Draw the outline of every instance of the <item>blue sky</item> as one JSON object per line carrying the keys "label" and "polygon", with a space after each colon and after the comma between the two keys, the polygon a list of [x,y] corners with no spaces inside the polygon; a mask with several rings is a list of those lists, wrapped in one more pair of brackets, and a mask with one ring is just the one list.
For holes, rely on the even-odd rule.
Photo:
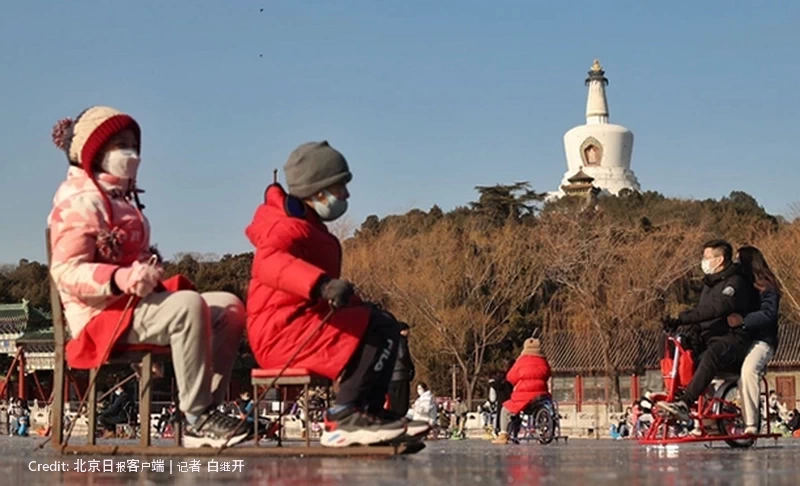
{"label": "blue sky", "polygon": [[566,167],[561,136],[584,119],[586,91],[583,81],[593,58],[599,58],[607,72],[611,120],[634,131],[633,168],[643,187],[679,197],[718,198],[738,189],[751,193],[771,212],[784,214],[795,200],[800,173],[797,117],[800,110],[797,26],[800,21],[800,1],[757,5],[753,2],[648,2],[420,1],[113,1],[3,1],[0,7],[0,159],[5,175],[0,181],[1,263],[23,258],[44,260],[43,233],[53,194],[66,172],[66,161],[49,140],[53,122],[95,104],[111,105],[133,114],[143,127],[143,160],[139,176],[155,241],[167,257],[181,251],[232,253],[251,250],[243,232],[276,168],[280,168],[293,148],[304,141],[326,139],[345,154],[354,173],[349,217],[358,224],[369,214],[385,215],[438,204],[447,210],[474,198],[473,185],[529,180],[536,190],[555,190]]}

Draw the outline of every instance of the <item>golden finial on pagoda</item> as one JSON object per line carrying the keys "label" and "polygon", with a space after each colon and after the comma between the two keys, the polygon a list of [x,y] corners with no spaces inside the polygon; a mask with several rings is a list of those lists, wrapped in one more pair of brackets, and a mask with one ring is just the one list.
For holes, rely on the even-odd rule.
{"label": "golden finial on pagoda", "polygon": [[599,72],[602,71],[602,67],[598,59],[594,59],[593,63],[591,67],[591,71],[595,72]]}

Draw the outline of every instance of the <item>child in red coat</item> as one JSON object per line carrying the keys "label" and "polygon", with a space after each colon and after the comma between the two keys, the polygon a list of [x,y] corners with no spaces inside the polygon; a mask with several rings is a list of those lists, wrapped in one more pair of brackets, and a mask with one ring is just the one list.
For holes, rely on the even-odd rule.
{"label": "child in red coat", "polygon": [[338,239],[324,225],[341,217],[347,211],[349,194],[347,187],[352,175],[345,157],[325,141],[304,143],[293,151],[284,167],[287,190],[275,182],[267,188],[264,198],[246,232],[255,249],[247,301],[249,342],[260,367],[281,369],[287,364],[333,380],[341,379],[335,406],[325,413],[325,427],[320,441],[324,446],[343,447],[353,444],[368,445],[395,439],[404,434],[415,437],[427,433],[429,426],[425,423],[409,422],[384,410],[384,404],[396,361],[401,325],[393,316],[361,301],[354,293],[354,284],[341,278],[342,248]]}
{"label": "child in red coat", "polygon": [[506,376],[506,380],[514,386],[510,399],[504,402],[500,412],[500,432],[498,438],[493,442],[499,444],[507,444],[509,438],[508,429],[511,417],[520,413],[534,400],[541,396],[549,393],[548,382],[551,376],[551,369],[547,360],[541,353],[540,341],[534,338],[530,338],[525,341],[522,353]]}

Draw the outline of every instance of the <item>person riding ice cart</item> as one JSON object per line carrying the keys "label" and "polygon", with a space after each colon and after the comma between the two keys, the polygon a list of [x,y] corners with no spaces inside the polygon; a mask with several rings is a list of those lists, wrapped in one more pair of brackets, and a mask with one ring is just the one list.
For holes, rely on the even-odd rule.
{"label": "person riding ice cart", "polygon": [[141,131],[139,125],[131,116],[110,107],[94,106],[85,110],[74,119],[66,118],[55,124],[52,135],[54,144],[66,153],[69,165],[65,181],[57,189],[48,221],[52,254],[50,273],[57,287],[72,338],[66,345],[66,360],[70,367],[78,369],[95,369],[106,361],[113,346],[120,344],[170,345],[184,426],[183,446],[231,446],[246,439],[250,433],[239,421],[216,411],[216,405],[223,401],[245,323],[244,306],[236,296],[223,292],[198,293],[187,279],[177,276],[162,282],[163,270],[150,246],[150,227],[138,197],[137,175],[140,162]]}
{"label": "person riding ice cart", "polygon": [[664,327],[668,330],[673,330],[681,326],[691,326],[690,332],[694,332],[699,338],[700,356],[699,363],[688,386],[674,402],[661,401],[655,406],[687,422],[690,421],[690,408],[711,383],[718,372],[725,371],[734,371],[738,373],[749,350],[751,337],[740,328],[730,328],[726,318],[733,313],[745,315],[753,310],[758,301],[758,297],[742,276],[740,268],[732,262],[733,251],[730,244],[721,240],[714,240],[705,244],[701,268],[705,274],[703,288],[698,305],[694,308],[683,312],[676,318],[664,318]]}
{"label": "person riding ice cart", "polygon": [[[321,442],[323,446],[342,447],[354,444],[370,445],[403,438],[403,434],[417,438],[428,431],[428,425],[407,421],[383,409],[396,358],[401,326],[390,314],[362,301],[355,295],[353,284],[341,278],[342,250],[339,240],[330,233],[324,223],[336,220],[347,211],[349,194],[346,185],[353,179],[346,159],[326,141],[303,143],[291,153],[284,169],[288,192],[276,182],[266,188],[263,204],[259,205],[246,233],[255,250],[247,301],[248,319],[248,337],[257,362],[261,368],[282,368],[297,353],[290,365],[333,380],[341,378],[335,406],[326,412]],[[335,311],[318,331],[332,305]]]}

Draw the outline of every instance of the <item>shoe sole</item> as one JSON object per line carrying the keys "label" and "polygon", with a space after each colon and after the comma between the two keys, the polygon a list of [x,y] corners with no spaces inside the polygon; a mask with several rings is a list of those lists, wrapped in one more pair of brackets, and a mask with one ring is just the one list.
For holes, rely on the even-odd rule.
{"label": "shoe sole", "polygon": [[683,420],[690,420],[691,418],[690,413],[685,414],[672,409],[666,402],[658,402],[655,407],[662,411],[672,415]]}
{"label": "shoe sole", "polygon": [[420,443],[424,442],[427,437],[427,433],[419,433],[416,435],[410,435],[407,430],[405,433],[390,441],[386,443],[393,445],[402,444],[413,444]]}
{"label": "shoe sole", "polygon": [[405,433],[405,429],[370,431],[366,430],[346,431],[340,429],[332,432],[324,431],[320,439],[320,445],[327,447],[347,447],[353,445],[373,445],[394,440]]}
{"label": "shoe sole", "polygon": [[188,448],[200,448],[204,447],[219,448],[224,446],[229,447],[235,446],[245,440],[250,435],[247,431],[227,439],[223,438],[217,439],[202,437],[202,438],[187,436],[183,436],[183,447]]}
{"label": "shoe sole", "polygon": [[414,438],[427,434],[431,430],[431,426],[424,426],[412,427],[408,426],[406,430],[406,433],[409,437]]}

